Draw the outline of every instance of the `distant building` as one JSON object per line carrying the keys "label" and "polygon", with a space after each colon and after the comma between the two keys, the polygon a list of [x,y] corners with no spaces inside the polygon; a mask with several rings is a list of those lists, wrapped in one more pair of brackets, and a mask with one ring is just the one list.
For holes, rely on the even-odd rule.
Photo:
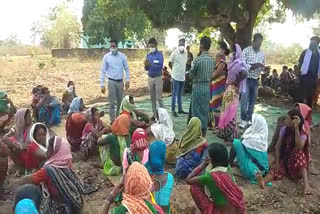
{"label": "distant building", "polygon": [[[89,41],[90,36],[83,36],[81,39],[81,48],[103,48],[107,49],[110,48],[109,40],[111,40],[107,38],[103,39],[105,40],[105,44],[97,44],[88,46],[86,41]],[[127,39],[122,42],[120,41],[119,40],[118,47],[122,49],[123,48],[129,49],[131,48],[135,48],[136,41]]]}

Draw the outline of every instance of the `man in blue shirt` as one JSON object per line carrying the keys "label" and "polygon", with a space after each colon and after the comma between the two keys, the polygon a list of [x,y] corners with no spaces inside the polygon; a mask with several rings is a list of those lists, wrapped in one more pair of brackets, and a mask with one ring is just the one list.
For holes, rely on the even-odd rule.
{"label": "man in blue shirt", "polygon": [[[104,55],[100,76],[100,81],[101,91],[104,95],[106,91],[105,86],[105,75],[108,79],[108,95],[110,106],[109,115],[112,124],[114,122],[115,118],[119,115],[119,111],[123,96],[123,91],[124,85],[123,81],[124,77],[124,69],[126,74],[125,77],[125,85],[126,91],[129,87],[129,70],[126,56],[122,53],[118,51],[117,47],[117,41],[113,40],[110,43],[110,52]],[[117,112],[115,112],[115,104],[117,107]]]}
{"label": "man in blue shirt", "polygon": [[162,53],[157,50],[157,42],[155,38],[151,38],[148,43],[148,45],[150,49],[150,53],[148,53],[144,64],[145,64],[145,70],[148,71],[148,86],[152,103],[152,108],[154,116],[155,115],[158,107],[164,108],[163,102],[162,99],[162,91],[163,87],[162,74],[163,65],[164,61]]}

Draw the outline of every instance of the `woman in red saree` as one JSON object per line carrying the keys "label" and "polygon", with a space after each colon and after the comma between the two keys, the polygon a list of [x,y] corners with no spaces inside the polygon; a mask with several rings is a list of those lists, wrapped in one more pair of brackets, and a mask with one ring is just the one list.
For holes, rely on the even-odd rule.
{"label": "woman in red saree", "polygon": [[[310,133],[305,126],[310,122],[305,122],[305,121],[299,110],[295,109],[289,111],[286,120],[286,126],[282,127],[280,131],[279,137],[277,143],[275,147],[275,160],[271,169],[264,179],[265,184],[269,182],[274,180],[276,181],[281,179],[286,176],[293,180],[297,180],[302,178],[304,183],[304,194],[311,194],[311,188],[309,184],[307,170],[309,166],[310,160],[310,154],[309,150],[310,136],[308,133]],[[263,184],[260,188],[264,188]]]}
{"label": "woman in red saree", "polygon": [[193,171],[186,179],[187,183],[191,185],[191,194],[196,204],[202,213],[209,214],[217,213],[222,214],[245,214],[245,203],[244,196],[240,188],[234,183],[234,179],[232,173],[228,172],[230,168],[228,168],[228,152],[225,146],[218,143],[214,143],[209,146],[208,151],[212,168],[203,174],[200,173],[205,170],[209,163],[209,157],[203,163],[193,170]]}

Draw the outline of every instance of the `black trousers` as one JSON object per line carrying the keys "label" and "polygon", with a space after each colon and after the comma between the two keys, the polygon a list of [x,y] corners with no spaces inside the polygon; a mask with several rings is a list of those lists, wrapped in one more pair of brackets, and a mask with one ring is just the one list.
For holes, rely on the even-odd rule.
{"label": "black trousers", "polygon": [[302,101],[306,103],[311,109],[312,107],[312,101],[315,93],[317,82],[317,77],[309,75],[302,75],[300,79],[301,88],[302,92]]}

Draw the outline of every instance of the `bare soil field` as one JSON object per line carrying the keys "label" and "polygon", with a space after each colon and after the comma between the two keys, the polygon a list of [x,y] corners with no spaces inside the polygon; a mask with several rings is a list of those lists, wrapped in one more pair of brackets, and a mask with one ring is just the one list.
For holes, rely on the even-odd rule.
{"label": "bare soil field", "polygon": [[[76,89],[79,96],[83,97],[86,104],[90,104],[106,100],[106,96],[100,93],[99,80],[101,62],[97,60],[59,59],[52,60],[48,55],[37,59],[29,57],[13,57],[9,59],[5,57],[0,58],[0,89],[6,89],[10,97],[18,107],[28,106],[31,100],[31,91],[33,87],[39,84],[48,86],[52,94],[60,98],[69,80],[73,80],[76,84]],[[320,126],[315,126],[312,131],[312,148],[313,166],[310,172],[310,180],[314,191],[312,196],[303,196],[301,183],[295,183],[287,179],[273,183],[273,186],[261,191],[257,185],[252,184],[242,178],[238,170],[234,168],[237,182],[245,194],[247,207],[247,213],[283,214],[304,213],[320,213],[320,175],[316,173],[320,168]],[[97,192],[85,197],[85,203],[84,214],[96,214],[101,208],[105,198],[111,190],[112,187],[120,178],[109,178],[103,175],[99,168],[93,167],[100,162],[98,157],[94,157],[85,162],[79,160],[76,153],[74,156],[74,167],[83,179],[95,182],[100,188]],[[190,194],[189,187],[185,182],[176,180],[171,202],[177,213],[186,214],[190,214],[199,213],[194,203]],[[143,59],[132,61],[129,58],[129,65],[131,72],[131,87],[127,93],[133,94],[136,96],[144,95],[147,91],[146,86],[147,76],[143,68]],[[6,191],[12,194],[19,181],[11,170],[7,178],[6,187]],[[12,201],[0,202],[0,214],[6,214],[11,213],[12,207]],[[269,100],[261,100],[272,105],[283,106],[288,105],[278,98],[274,98]],[[38,64],[43,61],[45,65],[43,69],[39,69]],[[173,173],[175,169],[171,166],[167,166],[167,170]]]}

